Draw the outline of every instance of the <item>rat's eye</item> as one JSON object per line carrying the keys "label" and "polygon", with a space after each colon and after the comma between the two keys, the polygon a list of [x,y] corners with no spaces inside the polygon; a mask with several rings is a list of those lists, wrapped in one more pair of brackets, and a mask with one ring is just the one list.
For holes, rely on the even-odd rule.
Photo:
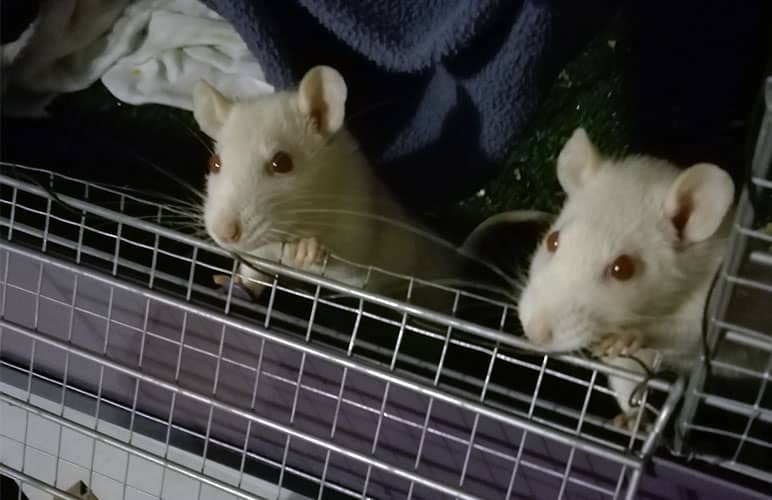
{"label": "rat's eye", "polygon": [[550,253],[554,253],[557,249],[559,244],[559,231],[553,231],[548,235],[545,243],[547,251]]}
{"label": "rat's eye", "polygon": [[273,157],[267,166],[270,173],[285,174],[291,172],[294,166],[291,156],[287,153],[283,151],[278,151]]}
{"label": "rat's eye", "polygon": [[628,255],[622,254],[613,261],[609,269],[610,275],[616,279],[622,281],[628,280],[634,276],[636,268],[633,258]]}
{"label": "rat's eye", "polygon": [[211,174],[216,174],[220,171],[221,167],[221,163],[219,155],[213,154],[210,158],[208,164],[209,170]]}

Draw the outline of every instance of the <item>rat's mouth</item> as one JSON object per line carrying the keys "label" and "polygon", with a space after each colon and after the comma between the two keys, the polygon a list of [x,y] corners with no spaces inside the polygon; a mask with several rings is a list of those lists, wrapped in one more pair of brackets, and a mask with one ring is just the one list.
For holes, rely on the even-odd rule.
{"label": "rat's mouth", "polygon": [[546,341],[540,342],[530,339],[529,340],[533,346],[534,350],[545,353],[566,353],[579,351],[590,346],[597,337],[596,332],[599,331],[596,325],[583,320],[579,321],[574,319],[558,321],[557,325],[553,328],[552,333]]}
{"label": "rat's mouth", "polygon": [[207,226],[207,232],[217,245],[228,251],[243,254],[248,254],[270,242],[268,236],[270,233],[270,223],[263,221],[250,227],[245,225],[241,233],[241,237],[236,241],[228,241],[223,239]]}
{"label": "rat's mouth", "polygon": [[579,335],[567,334],[564,336],[559,334],[555,339],[545,344],[537,344],[532,342],[534,349],[540,352],[549,353],[560,353],[575,352],[587,347],[591,344],[592,338],[590,334]]}
{"label": "rat's mouth", "polygon": [[242,240],[238,242],[234,249],[235,250],[243,252],[250,252],[270,242],[271,226],[270,222],[263,220],[254,225],[246,227],[244,233]]}

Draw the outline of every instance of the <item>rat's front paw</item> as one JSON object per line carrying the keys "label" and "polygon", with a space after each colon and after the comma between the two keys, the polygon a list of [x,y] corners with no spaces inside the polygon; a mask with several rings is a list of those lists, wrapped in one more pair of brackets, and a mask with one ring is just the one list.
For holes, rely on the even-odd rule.
{"label": "rat's front paw", "polygon": [[591,348],[593,355],[600,357],[615,357],[621,355],[629,355],[633,354],[643,347],[643,340],[640,332],[633,331],[608,334],[597,341]]}
{"label": "rat's front paw", "polygon": [[298,269],[305,269],[315,264],[322,264],[327,256],[327,249],[314,237],[302,238],[296,241],[285,243],[282,259],[282,263]]}
{"label": "rat's front paw", "polygon": [[[637,421],[638,423],[639,410],[628,413],[621,413],[612,420],[612,425],[617,428],[627,430],[631,432],[635,431]],[[641,416],[638,431],[647,433],[651,431],[653,424],[644,412]]]}
{"label": "rat's front paw", "polygon": [[[221,292],[227,294],[228,290],[232,289],[233,295],[242,299],[252,301],[256,301],[259,294],[262,288],[252,282],[247,282],[236,274],[232,279],[230,275],[219,274],[212,277],[214,283],[220,288]],[[231,289],[231,282],[233,284]]]}

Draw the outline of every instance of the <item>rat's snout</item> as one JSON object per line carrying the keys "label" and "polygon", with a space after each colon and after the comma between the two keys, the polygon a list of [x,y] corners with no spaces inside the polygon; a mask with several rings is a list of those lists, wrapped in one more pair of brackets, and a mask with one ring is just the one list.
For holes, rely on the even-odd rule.
{"label": "rat's snout", "polygon": [[232,221],[221,222],[215,229],[215,233],[218,238],[225,243],[232,244],[238,243],[241,238],[242,233],[240,223],[236,220],[230,220]]}
{"label": "rat's snout", "polygon": [[545,346],[551,343],[553,339],[553,325],[550,319],[550,315],[543,313],[545,307],[535,305],[541,300],[539,295],[534,292],[533,284],[531,284],[524,289],[519,301],[518,308],[520,322],[526,337],[536,346]]}
{"label": "rat's snout", "polygon": [[553,340],[553,329],[551,323],[546,318],[540,317],[535,317],[523,325],[526,336],[536,345],[547,345]]}

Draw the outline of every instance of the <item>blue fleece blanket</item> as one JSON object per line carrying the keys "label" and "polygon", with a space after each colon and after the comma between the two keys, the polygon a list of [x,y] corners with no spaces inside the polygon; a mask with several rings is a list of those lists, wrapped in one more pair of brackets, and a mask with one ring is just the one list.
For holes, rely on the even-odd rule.
{"label": "blue fleece blanket", "polygon": [[367,154],[398,193],[419,202],[446,201],[472,192],[495,173],[561,68],[611,15],[616,0],[285,0],[203,0],[234,25],[263,66],[269,82],[282,89],[296,84],[307,69],[316,64],[334,65],[343,75],[349,87],[347,123]]}

